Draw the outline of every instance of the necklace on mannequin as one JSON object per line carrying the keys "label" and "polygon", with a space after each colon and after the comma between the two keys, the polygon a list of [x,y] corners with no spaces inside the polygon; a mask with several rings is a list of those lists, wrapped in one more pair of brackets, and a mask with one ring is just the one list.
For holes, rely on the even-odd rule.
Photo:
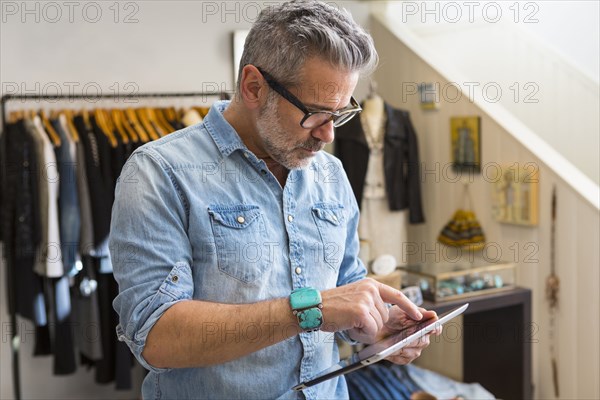
{"label": "necklace on mannequin", "polygon": [[374,133],[371,128],[372,127],[368,120],[363,120],[363,127],[369,148],[372,151],[377,153],[383,151],[384,127],[385,119],[381,119]]}
{"label": "necklace on mannequin", "polygon": [[361,121],[368,145],[371,151],[377,154],[383,150],[385,125],[386,119],[383,100],[379,95],[374,95],[365,101],[362,114],[361,115]]}

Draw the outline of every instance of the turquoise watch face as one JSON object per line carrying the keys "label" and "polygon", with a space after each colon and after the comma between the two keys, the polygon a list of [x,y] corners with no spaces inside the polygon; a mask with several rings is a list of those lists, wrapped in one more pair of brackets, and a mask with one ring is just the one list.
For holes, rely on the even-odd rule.
{"label": "turquoise watch face", "polygon": [[297,315],[300,328],[306,331],[311,331],[319,329],[323,323],[323,316],[321,311],[318,307],[314,307],[303,311],[299,311]]}
{"label": "turquoise watch face", "polygon": [[305,287],[292,291],[290,298],[290,302],[292,310],[300,310],[304,309],[318,306],[322,301],[321,295],[319,291],[313,288],[309,287]]}

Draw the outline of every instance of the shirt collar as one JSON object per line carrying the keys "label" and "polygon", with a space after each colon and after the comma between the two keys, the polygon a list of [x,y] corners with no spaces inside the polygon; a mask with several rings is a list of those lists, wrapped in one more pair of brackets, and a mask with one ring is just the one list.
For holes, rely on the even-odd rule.
{"label": "shirt collar", "polygon": [[[203,120],[204,125],[223,156],[223,157],[227,157],[233,153],[236,150],[248,151],[247,147],[243,142],[237,132],[223,116],[223,112],[229,105],[232,100],[222,100],[214,103],[210,108],[209,112]],[[314,165],[316,161],[314,158],[310,163]],[[295,173],[296,170],[290,170],[290,174]]]}
{"label": "shirt collar", "polygon": [[224,117],[223,114],[224,110],[229,106],[231,100],[226,100],[222,101],[218,101],[214,103],[203,121],[204,125],[223,156],[227,157],[237,149],[246,150],[247,148],[235,130]]}

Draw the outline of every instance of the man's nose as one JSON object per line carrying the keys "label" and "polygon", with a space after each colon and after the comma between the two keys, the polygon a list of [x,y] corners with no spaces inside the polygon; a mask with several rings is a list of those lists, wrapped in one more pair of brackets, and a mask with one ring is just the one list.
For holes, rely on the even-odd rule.
{"label": "man's nose", "polygon": [[327,144],[331,143],[334,139],[334,131],[333,122],[329,120],[329,122],[317,128],[312,131],[312,136],[317,139]]}

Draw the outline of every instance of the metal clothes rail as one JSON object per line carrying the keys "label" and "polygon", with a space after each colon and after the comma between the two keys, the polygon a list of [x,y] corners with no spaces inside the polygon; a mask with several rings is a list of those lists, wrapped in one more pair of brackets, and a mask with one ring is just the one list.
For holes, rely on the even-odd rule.
{"label": "metal clothes rail", "polygon": [[[38,100],[52,101],[58,103],[66,101],[80,100],[87,101],[106,99],[129,99],[172,98],[213,97],[218,97],[223,100],[231,98],[227,92],[175,92],[173,93],[140,93],[84,95],[83,94],[59,95],[24,94],[20,95],[7,94],[0,98],[0,115],[2,115],[2,133],[6,132],[8,122],[7,107],[7,103],[17,101],[24,102]],[[15,288],[10,284],[13,282],[12,269],[16,266],[6,264],[6,286],[8,301],[8,306],[10,314],[12,366],[13,384],[13,388],[16,400],[21,400],[20,370],[19,361],[20,336],[17,328]],[[0,159],[2,160],[0,180],[0,186],[5,190],[4,180],[6,176],[6,155],[5,142],[3,139],[0,143]],[[129,106],[133,105],[133,102],[124,102]],[[0,208],[4,210],[4,204],[0,204]]]}

